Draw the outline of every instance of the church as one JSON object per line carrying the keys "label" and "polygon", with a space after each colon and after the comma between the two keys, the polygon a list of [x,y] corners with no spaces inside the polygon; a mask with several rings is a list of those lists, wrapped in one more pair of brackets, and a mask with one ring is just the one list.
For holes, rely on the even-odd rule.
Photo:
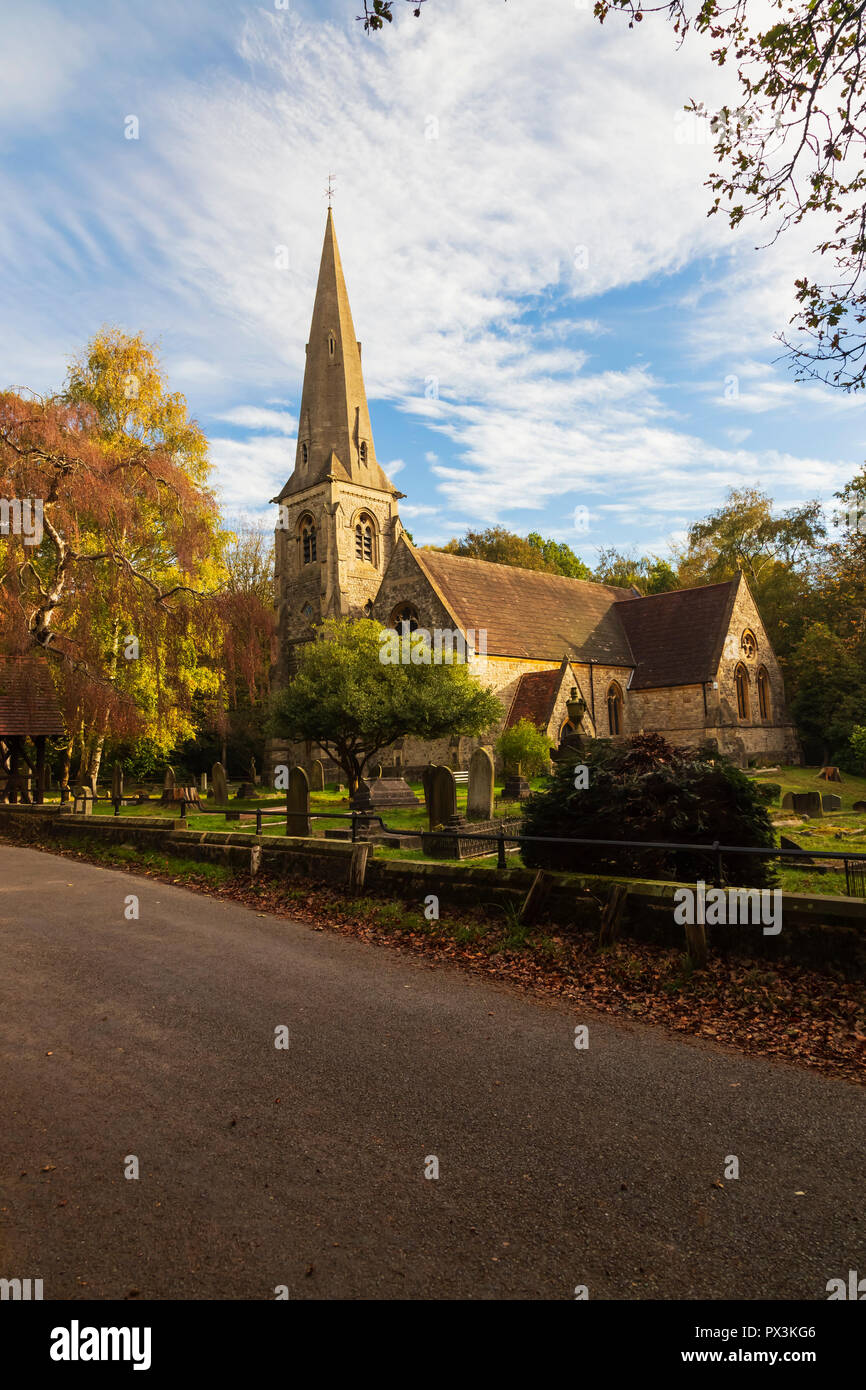
{"label": "church", "polygon": [[[378,464],[363,378],[361,345],[356,338],[332,215],[329,207],[306,358],[294,470],[274,502],[279,506],[275,555],[276,647],[273,673],[275,685],[290,681],[299,645],[313,639],[315,627],[327,618],[371,617],[386,627],[451,631],[464,637],[470,670],[502,701],[502,729],[528,717],[557,744],[569,726],[566,703],[574,686],[587,705],[581,730],[593,737],[622,738],[640,732],[660,732],[673,743],[693,745],[712,737],[738,764],[801,761],[799,742],[786,708],[783,677],[743,574],[727,582],[643,597],[637,591],[507,566],[414,546],[402,527],[398,503],[402,496]],[[430,745],[408,740],[393,750],[393,761],[409,774],[432,761],[464,769],[477,739],[453,739]],[[318,750],[271,745],[270,761],[308,763]],[[499,731],[493,730],[482,740],[491,746]]]}

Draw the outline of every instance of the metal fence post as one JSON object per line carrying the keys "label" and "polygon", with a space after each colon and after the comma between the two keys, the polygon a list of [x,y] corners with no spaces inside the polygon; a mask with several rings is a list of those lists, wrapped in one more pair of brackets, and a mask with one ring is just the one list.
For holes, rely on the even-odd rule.
{"label": "metal fence post", "polygon": [[180,817],[181,821],[186,821],[187,815],[187,801],[181,801],[180,806]]}
{"label": "metal fence post", "polygon": [[256,808],[256,833],[259,837],[262,833],[262,815],[261,808]]}
{"label": "metal fence post", "polygon": [[504,833],[500,828],[497,841],[497,850],[498,858],[497,867],[500,869],[506,869],[506,863],[505,840]]}

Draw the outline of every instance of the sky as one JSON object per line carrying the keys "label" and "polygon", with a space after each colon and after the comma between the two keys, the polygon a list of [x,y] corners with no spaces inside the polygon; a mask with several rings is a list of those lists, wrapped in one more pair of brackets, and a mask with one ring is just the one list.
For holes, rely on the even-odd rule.
{"label": "sky", "polygon": [[333,174],[335,222],[363,363],[378,458],[403,493],[400,514],[419,545],[495,524],[563,539],[592,566],[603,546],[664,555],[734,487],[760,486],[783,508],[832,495],[862,467],[866,430],[862,400],[794,379],[776,338],[794,311],[793,280],[810,267],[811,235],[799,230],[768,246],[770,227],[748,223],[734,234],[720,217],[707,217],[713,142],[705,125],[682,109],[692,96],[716,110],[732,93],[698,37],[679,48],[662,19],[630,30],[616,15],[599,27],[588,0],[431,0],[416,20],[408,8],[379,36],[364,35],[358,0],[149,0],[145,7],[105,0],[0,0],[5,62],[0,97],[0,386],[45,391],[61,387],[69,360],[104,323],[156,342],[172,389],[181,391],[211,441],[214,480],[227,518],[277,519],[270,501],[292,472],[304,358],[327,208],[326,186]]}

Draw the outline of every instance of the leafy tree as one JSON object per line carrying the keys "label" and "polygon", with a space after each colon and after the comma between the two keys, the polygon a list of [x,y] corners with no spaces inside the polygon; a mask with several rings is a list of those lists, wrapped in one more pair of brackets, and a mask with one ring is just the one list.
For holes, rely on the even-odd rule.
{"label": "leafy tree", "polygon": [[469,531],[460,539],[452,539],[442,549],[446,552],[469,556],[493,563],[509,565],[532,570],[541,570],[576,578],[589,579],[592,573],[565,543],[543,538],[536,531],[523,538],[501,526],[494,526],[482,531]]}
{"label": "leafy tree", "polygon": [[789,658],[794,690],[790,707],[804,742],[807,761],[815,760],[815,754],[823,764],[842,760],[846,747],[866,705],[866,668],[850,650],[841,636],[822,622],[816,622],[809,627]]}
{"label": "leafy tree", "polygon": [[849,742],[848,754],[846,764],[851,770],[862,776],[866,771],[866,726],[855,725],[852,730]]}
{"label": "leafy tree", "polygon": [[625,554],[611,547],[600,550],[596,569],[592,577],[598,582],[617,587],[635,589],[642,595],[666,592],[680,587],[678,575],[668,561],[656,556],[639,557],[632,553]]}
{"label": "leafy tree", "polygon": [[508,768],[515,769],[520,766],[524,776],[533,777],[549,771],[551,748],[551,742],[546,734],[527,718],[522,718],[515,725],[503,730],[496,742],[496,747]]}
{"label": "leafy tree", "polygon": [[[523,831],[530,836],[710,844],[716,840],[726,844],[771,848],[775,844],[772,824],[753,782],[710,744],[699,749],[674,747],[659,734],[643,734],[625,741],[587,740],[573,759],[557,762],[549,790],[533,793],[527,804]],[[688,851],[624,849],[614,847],[525,844],[522,853],[526,865],[578,872],[624,873],[640,877],[709,882],[716,872],[715,856]],[[728,883],[762,886],[774,881],[772,862],[755,856],[726,855],[723,867]],[[576,790],[575,762],[588,768],[588,786]]]}
{"label": "leafy tree", "polygon": [[480,686],[465,663],[437,665],[414,660],[407,664],[381,661],[383,629],[373,620],[331,620],[320,626],[318,639],[305,644],[300,651],[298,669],[287,688],[274,695],[268,729],[277,737],[317,743],[345,771],[352,793],[356,790],[365,765],[379,751],[406,735],[429,741],[450,735],[479,735],[501,720],[502,708],[494,693]]}
{"label": "leafy tree", "polygon": [[820,503],[816,500],[776,515],[770,498],[757,488],[731,489],[721,507],[689,527],[686,546],[679,562],[679,578],[685,587],[722,582],[743,571],[777,654],[783,665],[815,615],[817,569],[826,528]]}

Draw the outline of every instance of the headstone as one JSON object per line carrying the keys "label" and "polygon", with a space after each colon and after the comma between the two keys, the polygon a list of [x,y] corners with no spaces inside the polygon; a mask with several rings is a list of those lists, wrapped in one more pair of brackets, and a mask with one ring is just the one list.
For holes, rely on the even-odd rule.
{"label": "headstone", "polygon": [[213,766],[211,772],[211,777],[213,785],[213,796],[215,801],[219,804],[225,804],[228,800],[228,790],[226,776],[223,766],[221,762],[216,762]]}
{"label": "headstone", "polygon": [[208,773],[205,771],[200,774],[199,782],[200,792],[203,795],[207,796],[208,792]]}
{"label": "headstone", "polygon": [[91,786],[87,784],[82,784],[74,788],[74,802],[73,811],[77,813],[82,813],[86,815],[91,815],[93,811],[93,792]]}
{"label": "headstone", "polygon": [[452,769],[442,766],[436,766],[433,771],[431,779],[430,799],[428,804],[429,826],[431,830],[439,826],[447,825],[456,814],[456,784]]}
{"label": "headstone", "polygon": [[112,774],[112,800],[115,804],[121,802],[123,797],[123,774],[121,764],[116,760],[113,765]]}
{"label": "headstone", "polygon": [[421,780],[424,794],[425,806],[429,816],[433,774],[435,771],[435,765],[431,763],[424,767],[421,773]]}
{"label": "headstone", "polygon": [[293,767],[290,771],[286,799],[286,834],[290,836],[311,836],[311,829],[309,815],[309,782],[305,770],[300,767]]}
{"label": "headstone", "polygon": [[787,792],[782,796],[781,808],[787,810],[793,810],[793,792]]}
{"label": "headstone", "polygon": [[853,811],[866,811],[866,801],[860,800],[854,802],[853,807]]}
{"label": "headstone", "polygon": [[256,765],[254,757],[251,757],[248,772],[248,780],[254,787],[258,784],[259,780],[257,773]]}
{"label": "headstone", "polygon": [[174,770],[170,765],[166,769],[163,787],[165,792],[175,790],[176,779]]}
{"label": "headstone", "polygon": [[318,759],[314,759],[311,764],[310,783],[310,790],[314,792],[320,792],[324,791],[324,771],[322,762]]}
{"label": "headstone", "polygon": [[838,795],[828,793],[821,796],[822,807],[825,812],[833,812],[842,810],[842,798]]}
{"label": "headstone", "polygon": [[[814,864],[814,859],[810,856],[799,854],[796,859],[782,860],[782,864],[806,864],[810,865]],[[794,841],[783,835],[780,835],[780,848],[799,851],[802,847]]]}
{"label": "headstone", "polygon": [[469,766],[467,805],[467,819],[472,820],[490,820],[493,815],[494,791],[494,759],[486,748],[480,747],[475,749],[470,759]]}
{"label": "headstone", "polygon": [[792,799],[792,807],[795,813],[815,818],[822,818],[823,810],[820,792],[806,792],[804,793],[794,793]]}

